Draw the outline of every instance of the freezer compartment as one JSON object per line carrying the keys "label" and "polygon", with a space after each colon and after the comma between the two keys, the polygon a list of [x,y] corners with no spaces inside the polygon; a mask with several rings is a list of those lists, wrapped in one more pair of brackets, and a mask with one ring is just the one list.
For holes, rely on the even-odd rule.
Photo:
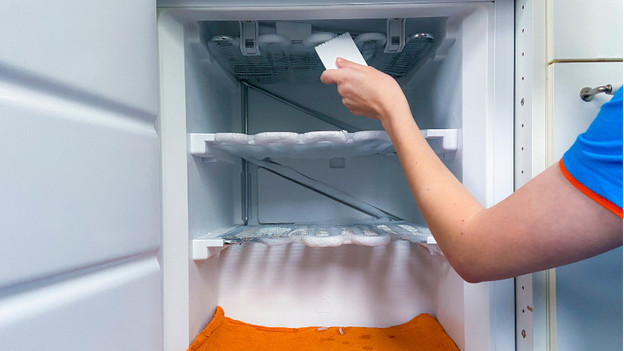
{"label": "freezer compartment", "polygon": [[[384,131],[374,130],[351,133],[344,131],[315,131],[302,134],[289,132],[269,132],[252,135],[240,133],[191,133],[190,138],[190,153],[195,156],[214,161],[218,160],[236,162],[238,157],[252,161],[259,160],[280,158],[303,159],[333,159],[372,155],[376,154],[392,156],[396,153],[388,134]],[[453,159],[458,148],[458,129],[426,129],[421,132],[437,155],[442,159]],[[338,163],[334,163],[334,167],[339,167]]]}
{"label": "freezer compartment", "polygon": [[[344,244],[356,244],[368,246],[386,245],[390,240],[404,239],[417,243],[436,243],[427,228],[406,223],[401,218],[317,180],[308,177],[292,168],[285,167],[272,160],[276,158],[291,158],[307,160],[322,159],[330,159],[330,167],[345,168],[346,158],[368,155],[381,155],[394,156],[394,149],[386,131],[362,131],[354,133],[343,131],[315,131],[302,134],[287,132],[268,132],[252,135],[237,133],[195,133],[190,135],[190,146],[191,154],[215,162],[219,160],[229,160],[232,164],[240,163],[239,156],[257,169],[257,179],[261,179],[269,172],[296,184],[310,189],[329,198],[370,216],[374,220],[362,221],[345,220],[323,221],[323,224],[297,224],[291,223],[267,224],[249,217],[249,213],[245,213],[243,218],[247,219],[245,225],[232,229],[225,229],[223,234],[217,235],[210,233],[193,241],[193,259],[206,259],[218,251],[210,248],[253,241],[263,242],[268,245],[282,245],[294,242],[301,242],[313,247],[338,246]],[[453,158],[457,148],[457,129],[441,129],[439,130],[424,130],[423,135],[427,138],[438,155],[442,158]],[[246,225],[251,222],[265,225]]]}
{"label": "freezer compartment", "polygon": [[[187,130],[192,161],[191,171],[207,174],[190,187],[191,196],[190,207],[204,208],[218,198],[219,207],[230,207],[232,212],[228,217],[212,218],[205,210],[201,216],[190,215],[192,236],[208,245],[222,246],[225,242],[206,240],[212,238],[227,238],[227,233],[236,225],[253,225],[261,231],[271,230],[256,225],[313,224],[351,223],[350,232],[358,231],[357,224],[370,219],[395,221],[426,229],[403,176],[389,138],[378,121],[352,116],[342,104],[334,86],[322,85],[319,79],[323,69],[312,45],[347,31],[351,32],[368,60],[398,77],[402,87],[422,89],[423,81],[429,82],[429,77],[416,77],[425,64],[438,66],[447,61],[440,57],[450,50],[456,38],[447,35],[448,16],[429,17],[322,20],[286,20],[200,21],[186,28],[187,109],[197,110],[187,114]],[[422,120],[423,133],[460,178],[458,151],[461,112],[456,110],[442,118],[426,113],[430,121]],[[431,40],[424,55],[415,54],[410,43],[411,33],[424,33]],[[215,38],[236,38],[237,44],[215,44]],[[195,250],[200,244],[195,241],[193,256],[205,258],[206,249]],[[209,105],[204,101],[217,91],[220,99]],[[216,176],[222,178],[217,187],[211,186]],[[395,230],[393,238],[406,237]],[[299,226],[297,233],[312,226]],[[402,73],[397,73],[398,65],[404,65]],[[301,66],[302,61],[315,64]],[[441,38],[434,45],[433,37]],[[364,174],[371,180],[362,181]],[[447,81],[438,84],[454,84]]]}
{"label": "freezer compartment", "polygon": [[[343,105],[335,87],[322,85],[317,73],[294,71],[274,79],[242,78],[210,48],[210,40],[218,35],[241,36],[240,23],[251,20],[274,31],[279,22],[310,23],[312,28],[337,34],[385,33],[389,19],[404,18],[409,33],[430,33],[435,40],[428,53],[397,80],[408,98],[415,119],[444,163],[484,205],[490,205],[499,191],[494,181],[512,173],[494,154],[512,159],[506,149],[495,147],[493,131],[501,119],[494,118],[493,101],[498,101],[494,84],[495,59],[494,4],[466,2],[461,4],[322,6],[168,9],[161,11],[159,23],[161,62],[161,130],[163,142],[164,187],[175,197],[165,211],[165,295],[170,340],[192,341],[210,319],[218,304],[233,318],[267,326],[351,325],[381,327],[403,323],[419,313],[432,312],[461,349],[487,349],[490,330],[488,285],[466,285],[427,237],[427,228],[392,149],[369,150],[367,144],[351,144],[356,133],[384,134],[380,122],[352,115]],[[406,225],[425,234],[417,243],[378,230],[378,225],[395,226]],[[368,225],[376,227],[369,245],[352,245]],[[304,141],[314,133],[343,140],[317,144]],[[307,247],[305,241],[320,236],[325,247]],[[246,242],[241,245],[226,245],[235,239]]]}

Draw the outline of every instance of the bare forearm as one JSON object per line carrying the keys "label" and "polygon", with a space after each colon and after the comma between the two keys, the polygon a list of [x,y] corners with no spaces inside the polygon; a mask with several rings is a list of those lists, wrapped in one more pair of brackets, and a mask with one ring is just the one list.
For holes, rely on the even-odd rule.
{"label": "bare forearm", "polygon": [[390,119],[383,117],[382,121],[393,142],[413,194],[429,227],[447,258],[456,271],[465,279],[472,282],[507,278],[569,263],[595,255],[623,244],[621,220],[574,188],[563,176],[556,166],[550,168],[503,201],[490,208],[486,209],[473,197],[444,165],[429,146],[413,119],[408,107],[394,110]]}
{"label": "bare forearm", "polygon": [[472,259],[469,255],[480,254],[469,248],[475,247],[474,242],[473,224],[471,220],[483,207],[463,186],[439,159],[422,135],[410,112],[409,106],[395,106],[394,111],[388,111],[393,116],[383,116],[382,123],[391,137],[412,192],[426,221],[436,240],[452,265],[463,275],[462,271]]}
{"label": "bare forearm", "polygon": [[621,219],[583,194],[571,185],[557,168],[550,168],[506,199],[493,207],[484,209],[437,157],[422,135],[412,116],[406,99],[396,81],[374,68],[339,59],[335,62],[340,69],[325,71],[320,80],[326,84],[337,84],[344,105],[354,114],[381,120],[393,142],[413,194],[429,227],[452,266],[467,281],[476,281],[500,279],[568,263],[594,255],[622,244],[622,224]]}

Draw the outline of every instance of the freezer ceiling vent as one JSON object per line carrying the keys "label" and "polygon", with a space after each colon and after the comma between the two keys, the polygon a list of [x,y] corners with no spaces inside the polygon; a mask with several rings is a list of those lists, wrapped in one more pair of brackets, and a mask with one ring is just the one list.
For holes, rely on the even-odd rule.
{"label": "freezer ceiling vent", "polygon": [[[314,47],[337,36],[339,33],[325,32],[314,32],[302,40],[292,40],[282,34],[262,34],[253,39],[243,39],[243,46],[239,36],[219,35],[213,36],[206,43],[208,50],[218,63],[239,80],[258,83],[295,82],[318,82],[324,67],[316,53]],[[393,45],[387,45],[389,36],[393,42],[392,36],[376,32],[358,34],[353,38],[368,64],[386,73],[395,78],[403,77],[413,68],[417,66],[430,53],[434,43],[434,35],[427,33],[418,33],[403,38],[404,46],[393,52],[387,49]]]}

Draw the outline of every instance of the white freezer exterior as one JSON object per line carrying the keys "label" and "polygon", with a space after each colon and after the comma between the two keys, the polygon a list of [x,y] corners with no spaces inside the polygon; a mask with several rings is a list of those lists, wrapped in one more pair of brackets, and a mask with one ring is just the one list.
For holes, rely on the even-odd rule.
{"label": "white freezer exterior", "polygon": [[154,127],[158,109],[157,50],[155,1],[3,1],[0,9],[0,240],[0,349],[10,351],[45,349],[54,350],[117,350],[132,349],[157,350],[162,348],[162,274],[158,256],[161,240],[159,165],[159,140]]}

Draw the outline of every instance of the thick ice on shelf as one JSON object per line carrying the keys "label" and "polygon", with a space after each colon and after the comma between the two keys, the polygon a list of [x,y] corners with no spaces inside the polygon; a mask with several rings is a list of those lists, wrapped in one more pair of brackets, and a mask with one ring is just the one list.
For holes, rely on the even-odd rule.
{"label": "thick ice on shelf", "polygon": [[385,131],[365,131],[350,133],[343,131],[315,131],[301,134],[288,132],[267,132],[254,135],[248,135],[232,133],[222,133],[216,134],[212,145],[218,148],[236,155],[261,159],[268,157],[273,158],[287,158],[310,159],[346,157],[375,154],[392,154],[394,150],[390,139]]}
{"label": "thick ice on shelf", "polygon": [[[329,247],[351,244],[370,246],[383,246],[394,240],[404,240],[421,244],[436,244],[427,227],[421,227],[396,219],[379,209],[371,212],[368,204],[358,201],[336,189],[331,189],[321,183],[301,174],[290,174],[298,172],[281,166],[277,173],[286,174],[288,179],[297,179],[334,198],[338,198],[358,208],[364,208],[366,213],[379,219],[356,223],[272,224],[239,226],[216,233],[211,233],[193,240],[193,257],[197,260],[206,259],[215,254],[227,243],[260,242],[269,245],[285,245],[291,243],[300,243],[313,247]],[[349,133],[345,131],[317,131],[299,134],[290,132],[268,132],[251,135],[236,133],[190,133],[190,151],[192,155],[215,160],[220,159],[233,162],[241,161],[238,157],[255,162],[266,162],[261,167],[268,167],[269,162],[261,161],[268,158],[327,159],[382,154],[392,155],[396,152],[386,131],[374,130]],[[429,129],[421,131],[436,153],[442,158],[453,157],[458,146],[458,129]]]}
{"label": "thick ice on shelf", "polygon": [[419,244],[436,244],[428,228],[401,221],[371,220],[354,224],[334,223],[286,224],[269,224],[240,226],[226,230],[220,234],[213,233],[193,240],[193,259],[198,260],[206,259],[212,256],[222,249],[224,244],[239,244],[251,242],[257,242],[272,246],[279,246],[294,243],[301,243],[311,247],[334,247],[349,244],[368,246],[383,246],[394,240],[405,240]]}
{"label": "thick ice on shelf", "polygon": [[[279,29],[264,26],[262,30],[275,30],[275,33],[264,33],[255,38],[245,38],[248,45],[255,39],[258,48],[249,47],[255,54],[243,54],[241,50],[239,33],[221,33],[206,40],[205,45],[212,57],[238,80],[259,83],[284,82],[300,82],[317,83],[324,68],[314,49],[315,46],[334,38],[341,33],[347,32],[346,28],[338,32],[329,32],[315,28],[314,33],[310,24],[298,23],[299,27],[303,26],[307,36],[297,40],[292,40],[287,36],[279,33]],[[395,52],[386,50],[387,33],[365,32],[353,37],[358,48],[362,53],[368,64],[396,78],[402,77],[430,57],[435,43],[434,36],[430,33],[413,33],[405,38],[402,49]],[[298,29],[296,34],[286,30],[282,22],[277,24],[288,35],[302,36],[302,29]]]}
{"label": "thick ice on shelf", "polygon": [[393,239],[400,239],[418,243],[425,243],[431,235],[426,228],[421,228],[405,222],[392,222],[375,220],[375,221],[352,224],[283,224],[242,226],[220,236],[224,240],[234,242],[258,241],[270,245],[283,245],[295,242],[301,242],[312,247],[331,247],[346,244],[356,244],[366,246],[382,246],[387,244]]}
{"label": "thick ice on shelf", "polygon": [[[394,154],[395,150],[387,133],[381,130],[371,130],[351,133],[344,131],[315,131],[301,134],[289,132],[268,132],[251,135],[235,133],[191,134],[191,153],[196,156],[207,157],[216,157],[214,149],[245,158],[263,159],[268,158],[323,159],[362,156],[376,154]],[[437,154],[443,157],[453,154],[457,149],[457,129],[431,129],[422,131],[423,135],[429,140]],[[435,140],[440,140],[441,142],[431,143]]]}

